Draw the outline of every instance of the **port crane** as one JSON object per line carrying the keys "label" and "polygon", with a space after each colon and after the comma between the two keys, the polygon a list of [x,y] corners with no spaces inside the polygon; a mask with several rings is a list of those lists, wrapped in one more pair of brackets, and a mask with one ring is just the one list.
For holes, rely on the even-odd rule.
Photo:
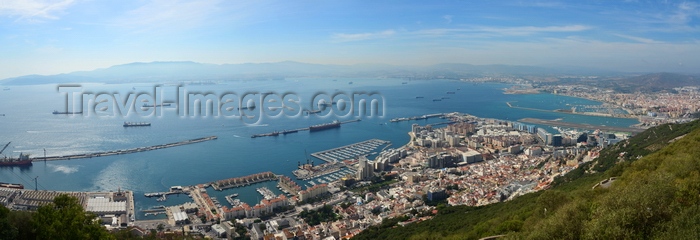
{"label": "port crane", "polygon": [[0,154],[2,154],[2,153],[11,143],[12,142],[8,142],[0,151]]}

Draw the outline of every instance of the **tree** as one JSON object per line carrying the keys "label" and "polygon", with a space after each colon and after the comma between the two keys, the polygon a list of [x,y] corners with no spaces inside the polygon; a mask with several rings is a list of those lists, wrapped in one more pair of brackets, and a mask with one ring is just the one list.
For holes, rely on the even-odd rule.
{"label": "tree", "polygon": [[53,203],[48,204],[40,207],[32,218],[32,225],[37,236],[37,239],[114,239],[114,236],[109,234],[100,224],[95,215],[86,213],[80,204],[77,198],[65,194],[61,194],[54,199]]}
{"label": "tree", "polygon": [[19,233],[17,228],[12,225],[9,220],[9,215],[10,211],[2,205],[0,205],[0,239],[15,239],[17,238]]}
{"label": "tree", "polygon": [[163,224],[161,223],[157,225],[157,228],[158,232],[162,232],[165,228]]}

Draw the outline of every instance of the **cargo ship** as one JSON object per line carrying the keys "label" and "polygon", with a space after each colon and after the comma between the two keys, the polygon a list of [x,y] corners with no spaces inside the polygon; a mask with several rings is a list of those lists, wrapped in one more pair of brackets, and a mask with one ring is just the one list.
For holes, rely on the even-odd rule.
{"label": "cargo ship", "polygon": [[0,167],[5,166],[32,166],[32,161],[33,160],[29,159],[29,155],[27,155],[20,153],[20,154],[19,158],[9,158],[5,157],[4,159],[0,159]]}
{"label": "cargo ship", "polygon": [[136,127],[151,126],[151,123],[145,122],[124,122],[123,127]]}
{"label": "cargo ship", "polygon": [[24,186],[22,184],[18,184],[8,183],[0,182],[0,187],[3,188],[7,188],[20,189],[24,189]]}
{"label": "cargo ship", "polygon": [[245,105],[241,107],[237,108],[240,110],[247,109],[253,110],[257,107],[253,104],[249,105],[251,106],[245,106]]}
{"label": "cargo ship", "polygon": [[84,113],[82,111],[76,112],[60,112],[56,110],[55,110],[51,113],[56,114],[80,114]]}
{"label": "cargo ship", "polygon": [[273,131],[275,132],[261,134],[257,134],[251,135],[251,138],[263,137],[270,136],[277,136],[281,133],[277,131]]}
{"label": "cargo ship", "polygon": [[282,131],[282,134],[287,135],[285,134],[295,133],[299,131],[298,129],[294,129],[292,130],[286,130]]}
{"label": "cargo ship", "polygon": [[327,123],[315,125],[310,126],[309,129],[310,132],[319,131],[333,128],[337,128],[340,127],[341,123],[337,120],[334,121],[330,123]]}
{"label": "cargo ship", "polygon": [[142,108],[143,107],[156,107],[171,106],[171,104],[169,103],[165,103],[163,104],[158,104],[154,105],[148,104],[143,104]]}

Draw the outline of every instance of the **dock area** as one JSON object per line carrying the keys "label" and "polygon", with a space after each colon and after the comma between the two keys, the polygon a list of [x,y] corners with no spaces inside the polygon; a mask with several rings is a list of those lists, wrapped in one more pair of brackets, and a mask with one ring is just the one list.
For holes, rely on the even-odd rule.
{"label": "dock area", "polygon": [[155,145],[151,146],[135,148],[100,152],[80,154],[67,155],[61,156],[56,156],[38,157],[32,158],[32,161],[45,161],[66,160],[87,158],[107,156],[126,154],[149,151],[166,148],[174,147],[191,144],[203,142],[217,139],[217,136],[210,136],[206,137],[193,139],[177,142],[172,143]]}
{"label": "dock area", "polygon": [[308,180],[319,176],[328,174],[336,172],[340,170],[346,166],[344,162],[331,162],[325,163],[315,166],[311,167],[309,165],[305,165],[298,169],[293,171],[293,173],[297,178],[299,180]]}
{"label": "dock area", "polygon": [[443,113],[437,113],[433,114],[429,114],[420,116],[407,117],[401,118],[396,118],[390,119],[390,122],[400,122],[404,121],[421,120],[430,118],[441,117],[445,116],[445,114]]}
{"label": "dock area", "polygon": [[269,181],[278,179],[274,173],[270,172],[263,172],[242,177],[238,177],[221,180],[211,183],[211,185],[215,190],[220,191],[227,189],[232,188],[240,187],[262,182]]}
{"label": "dock area", "polygon": [[644,131],[645,129],[634,128],[622,127],[600,126],[595,125],[574,123],[548,120],[532,118],[525,118],[518,120],[520,122],[545,125],[561,127],[577,128],[582,129],[594,130],[599,129],[605,131],[627,132],[634,133],[639,133]]}
{"label": "dock area", "polygon": [[[280,134],[284,135],[292,133],[296,133],[302,131],[308,131],[310,130],[309,126],[304,128],[292,129],[280,131],[275,131],[266,133],[256,134],[251,135],[251,138],[266,137],[275,137],[280,135]],[[349,123],[358,122],[362,120],[360,119],[351,119],[353,120],[341,121],[340,124],[345,124]]]}

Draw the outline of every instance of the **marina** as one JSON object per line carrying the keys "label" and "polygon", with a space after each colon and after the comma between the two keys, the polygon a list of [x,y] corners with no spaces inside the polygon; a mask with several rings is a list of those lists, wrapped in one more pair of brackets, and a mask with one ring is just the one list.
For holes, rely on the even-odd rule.
{"label": "marina", "polygon": [[331,149],[319,152],[313,153],[310,155],[327,162],[336,162],[344,160],[353,159],[360,156],[369,154],[377,148],[382,145],[391,143],[388,141],[377,139],[368,140],[353,144]]}
{"label": "marina", "polygon": [[348,168],[342,168],[335,171],[329,173],[325,173],[317,175],[312,178],[309,179],[307,187],[317,185],[317,184],[328,183],[333,182],[339,179],[348,175],[353,175],[357,172],[355,170]]}
{"label": "marina", "polygon": [[154,145],[152,146],[135,148],[119,150],[115,150],[103,152],[88,153],[82,154],[78,154],[59,156],[49,156],[45,157],[31,158],[33,162],[34,161],[47,161],[64,160],[77,159],[97,157],[108,156],[141,152],[150,151],[160,149],[173,147],[203,142],[217,139],[217,136],[211,136],[207,137],[193,139],[177,142],[165,144]]}
{"label": "marina", "polygon": [[309,163],[299,167],[299,169],[293,171],[293,174],[300,180],[306,180],[317,177],[323,175],[339,171],[342,168],[346,165],[342,162],[330,162],[328,163],[324,163],[317,166],[311,166]]}

